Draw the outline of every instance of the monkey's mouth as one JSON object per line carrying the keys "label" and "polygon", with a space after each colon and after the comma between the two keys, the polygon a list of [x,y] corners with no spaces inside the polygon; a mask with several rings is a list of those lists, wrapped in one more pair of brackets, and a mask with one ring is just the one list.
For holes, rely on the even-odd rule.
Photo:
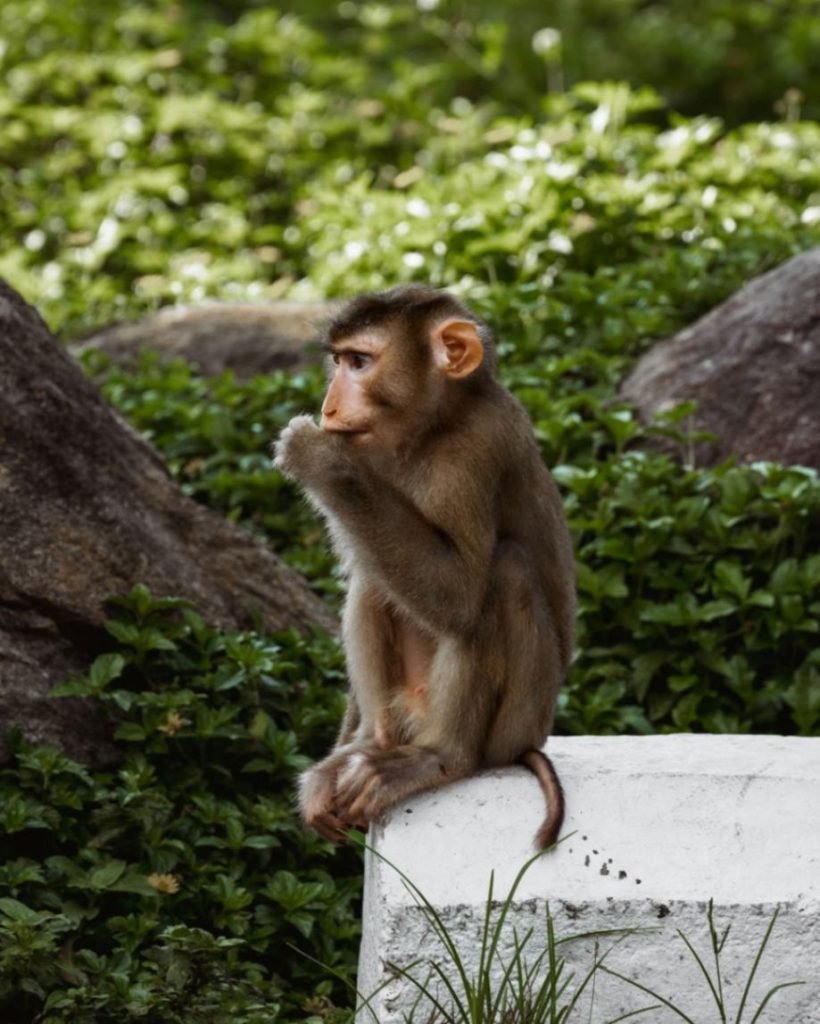
{"label": "monkey's mouth", "polygon": [[324,428],[327,432],[336,434],[347,437],[359,437],[367,435],[371,433],[370,427],[361,427],[357,428],[351,427],[338,427],[326,427]]}
{"label": "monkey's mouth", "polygon": [[349,431],[345,432],[345,436],[350,439],[350,443],[355,444],[370,437],[372,433],[369,429],[363,429]]}

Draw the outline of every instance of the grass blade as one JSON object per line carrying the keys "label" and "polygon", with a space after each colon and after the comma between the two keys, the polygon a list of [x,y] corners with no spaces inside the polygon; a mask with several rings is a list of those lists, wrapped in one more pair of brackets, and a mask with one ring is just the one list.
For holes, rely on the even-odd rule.
{"label": "grass blade", "polygon": [[688,1024],[697,1024],[693,1020],[670,1001],[652,989],[609,968],[601,964],[599,969],[612,976],[613,976],[642,991],[654,999],[659,1000],[662,1004],[675,1013]]}
{"label": "grass blade", "polygon": [[721,938],[719,940],[714,923],[714,901],[710,897],[707,913],[708,926],[715,967],[716,991],[713,989],[718,1007],[722,1024],[726,1024],[726,1014],[723,996],[720,955],[729,936],[731,925],[727,926]]}
{"label": "grass blade", "polygon": [[635,1010],[630,1011],[618,1017],[606,1022],[606,1024],[618,1024],[623,1021],[650,1011],[658,1009],[660,1004],[653,1004],[653,1005]]}
{"label": "grass blade", "polygon": [[[678,935],[686,945],[701,971],[708,985],[719,1012],[721,1024],[726,1024],[725,1010],[722,999],[711,978],[706,967],[701,958],[688,938],[680,929],[676,929]],[[710,923],[710,933],[714,940],[713,947],[716,961],[718,957],[716,941],[716,935]]]}
{"label": "grass blade", "polygon": [[787,988],[805,984],[805,981],[792,981],[779,984],[773,987],[766,995],[762,1001],[750,1024],[756,1024],[767,1004],[777,991]]}
{"label": "grass blade", "polygon": [[[747,999],[760,962],[779,914],[780,908],[778,904],[775,909],[770,920],[762,941],[759,947],[748,978],[740,1003],[735,1021],[735,1024],[741,1024],[742,1015],[745,1008]],[[757,1011],[759,1016],[760,1010]]]}

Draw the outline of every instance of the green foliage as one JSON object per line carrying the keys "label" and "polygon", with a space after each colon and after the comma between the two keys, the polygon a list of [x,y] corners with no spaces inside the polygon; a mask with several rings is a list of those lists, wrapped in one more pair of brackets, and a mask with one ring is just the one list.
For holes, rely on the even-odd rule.
{"label": "green foliage", "polygon": [[[64,0],[6,0],[0,54],[0,218],[5,226],[0,268],[53,322],[72,333],[164,303],[210,296],[268,298],[309,277],[312,289],[357,290],[364,281],[421,275],[447,284],[477,278],[540,282],[577,262],[582,271],[634,257],[650,268],[659,259],[680,283],[666,296],[671,306],[694,273],[718,265],[717,289],[738,281],[749,270],[806,244],[799,232],[801,202],[817,190],[817,132],[809,123],[743,130],[722,145],[716,121],[681,122],[664,116],[648,84],[668,93],[677,109],[703,112],[702,96],[720,95],[770,116],[772,102],[792,85],[802,89],[818,110],[817,0],[738,4],[717,0],[698,6],[670,0],[637,13],[638,0],[537,4],[516,0],[500,14],[497,4],[325,3],[206,5],[189,0],[169,6],[157,0]],[[641,88],[580,86],[574,93],[545,92],[544,57],[532,52],[532,34],[547,26],[561,29],[562,85],[568,89],[587,76],[632,78]],[[672,130],[622,130],[629,112]],[[462,252],[465,264],[455,273],[452,251]],[[783,115],[794,121],[799,103],[795,98]],[[729,260],[715,259],[714,248],[730,252]],[[556,299],[570,300],[561,281]]]}
{"label": "green foliage", "polygon": [[726,135],[716,119],[674,120],[668,131],[641,122],[656,100],[650,93],[632,94],[623,85],[590,83],[549,103],[549,116],[537,126],[507,119],[487,133],[467,109],[453,127],[463,149],[457,168],[450,167],[451,147],[433,143],[417,155],[418,181],[403,188],[382,188],[370,170],[357,175],[351,163],[331,163],[306,187],[303,214],[288,239],[311,257],[310,278],[321,291],[334,294],[379,287],[399,279],[417,279],[457,289],[482,300],[498,321],[508,303],[535,335],[523,355],[532,356],[535,345],[574,346],[578,337],[609,355],[633,355],[644,338],[655,337],[714,304],[750,275],[818,241],[820,172],[812,156],[820,142],[818,125],[748,126]]}
{"label": "green foliage", "polygon": [[820,521],[820,481],[813,471],[767,465],[684,472],[665,458],[630,453],[601,462],[589,469],[561,466],[556,473],[567,491],[566,503],[578,546],[580,610],[579,660],[571,673],[559,721],[565,730],[579,733],[668,730],[820,734],[820,554],[816,524]]}
{"label": "green foliage", "polygon": [[339,647],[320,633],[307,640],[289,631],[273,637],[212,631],[184,601],[154,600],[143,587],[121,600],[107,628],[118,650],[98,657],[88,674],[58,687],[59,694],[100,700],[114,718],[123,761],[107,770],[91,772],[50,747],[33,748],[17,738],[11,763],[0,771],[0,1019],[40,1019],[44,1024],[148,1021],[157,1024],[270,1024],[315,1012],[332,1015],[335,990],[294,947],[310,947],[335,971],[348,975],[355,956],[360,868],[356,854],[337,854],[331,864],[326,843],[305,832],[293,809],[294,775],[330,744],[343,699]]}

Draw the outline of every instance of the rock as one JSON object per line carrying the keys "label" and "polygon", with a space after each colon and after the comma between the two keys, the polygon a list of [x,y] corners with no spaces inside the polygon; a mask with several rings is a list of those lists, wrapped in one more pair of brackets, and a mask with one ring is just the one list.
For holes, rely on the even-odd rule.
{"label": "rock", "polygon": [[213,375],[230,368],[240,379],[284,369],[295,370],[320,360],[318,346],[312,345],[322,321],[332,315],[333,307],[330,303],[280,301],[267,304],[238,304],[212,302],[193,307],[183,306],[165,308],[138,321],[111,325],[72,344],[72,352],[79,354],[88,349],[97,349],[109,355],[115,363],[128,365],[143,348],[156,351],[168,359],[181,357],[192,364],[204,375]]}
{"label": "rock", "polygon": [[698,407],[685,428],[713,433],[718,440],[693,443],[695,465],[712,465],[734,454],[742,463],[763,460],[820,468],[820,247],[797,256],[772,271],[752,280],[738,293],[674,337],[655,345],[639,362],[623,384],[619,396],[635,404],[646,422],[678,403],[694,399]]}
{"label": "rock", "polygon": [[103,632],[106,599],[143,581],[156,595],[189,597],[209,622],[228,627],[250,626],[256,613],[267,628],[306,627],[313,622],[334,629],[336,620],[298,574],[282,563],[263,541],[184,495],[155,450],[110,408],[32,307],[0,280],[0,555],[0,734],[17,725],[34,741],[58,742],[72,755],[91,760],[106,746],[108,732],[82,702],[47,699],[49,688],[85,667],[110,641]]}

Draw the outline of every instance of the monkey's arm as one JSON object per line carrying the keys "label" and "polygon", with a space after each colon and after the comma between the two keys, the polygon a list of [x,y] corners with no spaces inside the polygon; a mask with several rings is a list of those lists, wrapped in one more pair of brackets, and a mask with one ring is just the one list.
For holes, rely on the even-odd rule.
{"label": "monkey's arm", "polygon": [[457,483],[452,479],[443,483],[458,493],[458,502],[452,502],[449,517],[443,501],[440,522],[433,524],[401,491],[375,473],[368,458],[350,449],[349,439],[322,430],[308,417],[296,417],[277,441],[275,464],[286,475],[300,482],[320,508],[338,521],[355,548],[359,561],[375,574],[398,603],[434,630],[462,631],[475,623],[486,590],[495,541],[494,527],[486,506],[486,496],[479,495],[480,483],[461,470]]}

